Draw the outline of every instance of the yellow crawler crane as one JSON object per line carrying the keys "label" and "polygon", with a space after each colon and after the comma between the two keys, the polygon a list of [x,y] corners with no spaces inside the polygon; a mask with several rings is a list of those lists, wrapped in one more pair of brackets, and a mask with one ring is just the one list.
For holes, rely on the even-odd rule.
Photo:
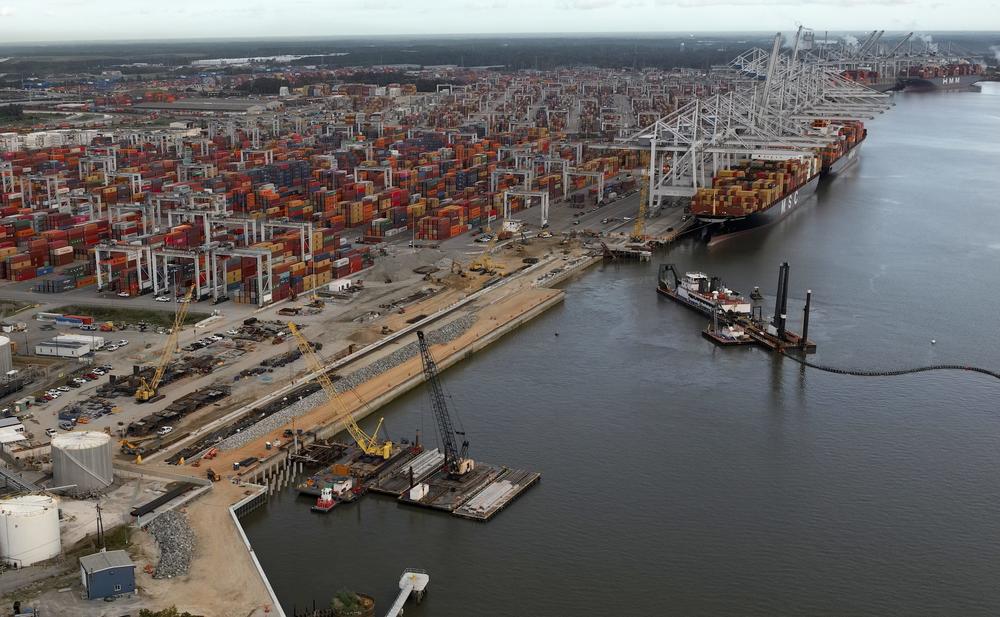
{"label": "yellow crawler crane", "polygon": [[[495,249],[499,239],[500,231],[495,232],[490,228],[485,232],[491,234],[491,237],[482,253],[469,265],[469,270],[475,272],[483,272],[487,274],[491,274],[501,269],[500,265],[494,262],[491,258],[491,254]],[[500,228],[502,231],[502,224]]]}
{"label": "yellow crawler crane", "polygon": [[181,301],[176,313],[174,323],[167,340],[164,346],[153,377],[149,382],[141,378],[139,387],[136,389],[135,396],[137,402],[146,402],[156,397],[158,388],[173,354],[176,350],[179,334],[190,305],[194,289],[192,285]]}
{"label": "yellow crawler crane", "polygon": [[639,204],[639,210],[633,228],[630,240],[634,242],[643,242],[646,240],[645,233],[645,221],[647,214],[647,204],[649,196],[649,180],[647,174],[643,172],[640,179],[641,185]]}
{"label": "yellow crawler crane", "polygon": [[339,418],[344,424],[346,429],[358,446],[366,455],[388,459],[392,456],[393,446],[391,441],[380,442],[378,436],[384,420],[380,418],[375,430],[370,436],[356,422],[344,403],[340,395],[329,378],[322,362],[307,339],[302,335],[295,323],[289,322],[287,327],[294,337],[298,347],[308,363],[310,370],[316,372],[316,379],[323,389],[331,403],[336,405]]}

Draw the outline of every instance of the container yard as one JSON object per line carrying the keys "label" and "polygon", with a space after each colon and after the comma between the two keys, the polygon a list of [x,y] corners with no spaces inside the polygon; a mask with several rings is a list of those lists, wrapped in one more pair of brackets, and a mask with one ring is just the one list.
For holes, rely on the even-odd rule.
{"label": "container yard", "polygon": [[[268,75],[292,80],[276,95],[249,95],[233,90],[260,77],[233,70],[200,80],[178,76],[142,83],[75,87],[86,111],[111,119],[76,128],[4,132],[0,138],[0,297],[19,303],[3,347],[15,350],[2,385],[14,419],[29,423],[24,436],[11,436],[12,485],[30,496],[10,499],[8,516],[39,516],[52,536],[54,506],[80,513],[90,497],[115,503],[116,525],[133,525],[145,568],[135,572],[152,599],[187,598],[202,614],[284,614],[239,524],[239,517],[262,507],[279,490],[302,495],[302,516],[318,516],[365,499],[395,500],[401,505],[486,523],[532,492],[546,470],[523,470],[520,460],[480,461],[441,385],[442,373],[565,299],[557,285],[603,260],[652,259],[655,250],[684,238],[722,237],[786,215],[858,159],[869,121],[890,108],[890,96],[873,88],[891,74],[899,87],[958,87],[984,72],[979,64],[912,54],[904,61],[879,44],[876,32],[855,51],[814,46],[813,33],[800,27],[790,52],[777,36],[772,49],[752,49],[711,70],[569,67],[544,71],[415,66],[401,75],[414,82],[355,83],[357,69],[309,67],[305,74],[319,83],[297,84],[304,72],[276,66]],[[814,353],[816,346],[808,337],[808,298],[802,334],[786,329],[788,266],[782,265],[773,320],[765,322],[755,298],[750,311],[720,311],[720,303],[742,307],[739,297],[704,274],[683,283],[675,271],[661,271],[658,291],[710,317],[704,336],[719,346],[757,345],[779,352]],[[439,447],[425,446],[416,426],[390,436],[377,410],[414,387],[427,389]]]}

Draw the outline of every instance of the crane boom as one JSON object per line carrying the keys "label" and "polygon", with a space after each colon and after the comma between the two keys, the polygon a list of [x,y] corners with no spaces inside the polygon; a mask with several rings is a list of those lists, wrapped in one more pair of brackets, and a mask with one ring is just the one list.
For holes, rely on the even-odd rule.
{"label": "crane boom", "polygon": [[143,377],[135,394],[137,402],[145,402],[155,397],[170,360],[176,348],[179,334],[188,311],[194,290],[193,286],[188,289],[177,310],[173,326],[161,353],[152,379],[148,383]]}
{"label": "crane boom", "polygon": [[447,405],[446,400],[440,380],[437,366],[431,354],[423,331],[417,330],[418,344],[425,377],[430,389],[432,407],[438,426],[445,455],[445,467],[451,475],[461,475],[471,470],[474,465],[473,461],[467,458],[469,443],[465,438],[459,451],[455,436],[460,435],[464,436],[464,432],[460,433],[455,430]]}
{"label": "crane boom", "polygon": [[337,390],[327,374],[325,367],[313,348],[294,323],[288,322],[288,327],[293,336],[300,351],[307,361],[311,370],[316,373],[315,379],[321,386],[330,402],[336,405],[339,418],[344,424],[346,429],[361,450],[367,455],[380,457],[386,459],[391,457],[393,444],[389,441],[379,442],[378,435],[384,420],[380,419],[373,434],[369,435],[358,425],[353,416],[348,410]]}
{"label": "crane boom", "polygon": [[647,203],[649,199],[649,184],[650,180],[644,171],[640,178],[641,185],[639,202],[639,210],[634,225],[631,237],[631,240],[635,242],[642,242],[645,238],[645,225],[648,209]]}

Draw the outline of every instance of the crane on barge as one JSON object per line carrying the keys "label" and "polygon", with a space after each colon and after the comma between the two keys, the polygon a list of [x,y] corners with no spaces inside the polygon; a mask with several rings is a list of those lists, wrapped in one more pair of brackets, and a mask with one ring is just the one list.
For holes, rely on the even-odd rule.
{"label": "crane on barge", "polygon": [[[431,353],[423,331],[417,331],[419,350],[425,376],[430,389],[432,407],[437,423],[443,446],[445,456],[444,467],[451,477],[460,477],[474,469],[475,465],[474,461],[468,457],[469,441],[465,437],[464,431],[456,431],[447,406],[446,399],[439,377],[439,371]],[[460,450],[457,444],[456,435],[461,436],[463,439]]]}

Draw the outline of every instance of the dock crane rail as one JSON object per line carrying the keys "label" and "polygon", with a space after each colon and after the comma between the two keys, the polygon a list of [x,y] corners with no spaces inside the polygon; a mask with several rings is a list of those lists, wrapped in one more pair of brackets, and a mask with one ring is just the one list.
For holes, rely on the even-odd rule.
{"label": "dock crane rail", "polygon": [[378,436],[384,420],[380,418],[375,430],[372,434],[368,434],[358,425],[353,416],[348,410],[339,393],[328,376],[324,365],[309,342],[294,323],[288,322],[287,326],[292,334],[300,351],[316,375],[315,379],[321,386],[330,402],[336,405],[340,420],[344,423],[345,428],[361,450],[367,455],[388,459],[392,456],[393,445],[391,441],[380,442]]}

